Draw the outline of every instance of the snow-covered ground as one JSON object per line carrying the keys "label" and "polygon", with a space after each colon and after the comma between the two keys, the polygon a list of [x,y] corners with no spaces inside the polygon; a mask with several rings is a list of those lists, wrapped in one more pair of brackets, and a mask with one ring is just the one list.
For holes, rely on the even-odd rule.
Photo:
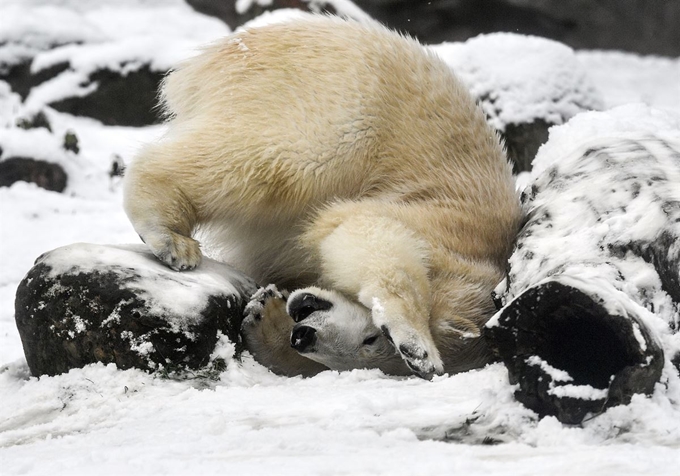
{"label": "snow-covered ground", "polygon": [[[29,374],[14,321],[14,294],[21,279],[41,252],[74,242],[111,243],[138,243],[138,239],[122,211],[120,185],[106,175],[114,153],[129,161],[140,144],[163,133],[160,126],[139,129],[102,126],[95,121],[47,111],[57,137],[70,128],[80,137],[80,157],[65,156],[60,159],[71,164],[71,180],[65,194],[51,193],[24,182],[0,190],[0,474],[8,474],[402,474],[678,474],[680,466],[680,381],[673,379],[651,397],[636,396],[630,405],[611,409],[577,427],[567,427],[551,417],[540,420],[514,400],[504,367],[500,363],[477,371],[425,381],[415,378],[392,378],[375,371],[325,372],[311,379],[277,377],[246,356],[242,363],[231,362],[218,381],[164,379],[135,370],[121,371],[112,366],[93,365],[55,377],[33,378]],[[31,35],[38,50],[47,34],[100,43],[98,51],[117,51],[116,45],[139,38],[148,46],[138,54],[172,62],[189,53],[195,45],[227,33],[227,28],[214,20],[192,12],[181,0],[139,0],[101,1],[0,1],[0,37]],[[604,97],[606,107],[641,102],[680,114],[680,60],[638,56],[616,52],[577,52],[577,56]],[[45,132],[2,128],[0,134],[6,147],[46,154],[53,148]],[[23,110],[16,98],[0,97],[0,126],[6,126]]]}

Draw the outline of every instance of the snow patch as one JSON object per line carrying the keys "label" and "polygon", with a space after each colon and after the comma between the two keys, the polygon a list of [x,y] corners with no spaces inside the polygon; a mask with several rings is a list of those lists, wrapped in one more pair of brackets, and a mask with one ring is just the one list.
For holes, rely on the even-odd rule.
{"label": "snow patch", "polygon": [[563,44],[548,39],[509,33],[494,33],[475,37],[463,43],[446,43],[427,47],[445,61],[470,90],[474,96],[482,101],[482,106],[492,125],[499,131],[504,131],[508,124],[530,123],[537,119],[542,119],[551,124],[559,124],[582,111],[593,109],[598,110],[604,107],[601,97],[572,49]]}

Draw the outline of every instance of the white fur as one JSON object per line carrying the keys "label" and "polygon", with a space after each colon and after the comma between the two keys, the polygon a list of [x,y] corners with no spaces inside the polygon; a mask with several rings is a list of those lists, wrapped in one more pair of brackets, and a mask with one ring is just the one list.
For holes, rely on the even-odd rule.
{"label": "white fur", "polygon": [[509,166],[496,134],[486,123],[482,112],[445,64],[412,39],[405,38],[374,23],[361,24],[329,17],[310,16],[290,22],[244,31],[211,46],[167,77],[163,90],[163,102],[170,119],[167,136],[143,149],[126,174],[125,208],[136,230],[159,258],[178,270],[198,266],[202,252],[192,235],[200,230],[211,245],[230,251],[231,262],[260,281],[294,289],[313,285],[331,289],[371,310],[377,298],[384,312],[372,313],[373,327],[386,329],[405,361],[420,374],[468,369],[490,360],[480,339],[461,339],[462,334],[477,333],[494,309],[489,293],[502,278],[521,215]]}

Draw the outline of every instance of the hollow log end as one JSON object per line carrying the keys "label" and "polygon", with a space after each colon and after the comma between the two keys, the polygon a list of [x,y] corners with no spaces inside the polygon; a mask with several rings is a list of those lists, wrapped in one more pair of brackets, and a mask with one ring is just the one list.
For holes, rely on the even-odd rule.
{"label": "hollow log end", "polygon": [[634,393],[650,394],[660,377],[664,363],[663,352],[638,316],[629,314],[624,316],[608,313],[603,300],[580,289],[555,281],[551,281],[528,289],[500,311],[499,318],[485,328],[484,333],[490,347],[508,368],[510,382],[519,386],[515,396],[518,400],[541,416],[554,415],[564,423],[579,424],[587,414],[597,413],[611,406],[629,403]]}

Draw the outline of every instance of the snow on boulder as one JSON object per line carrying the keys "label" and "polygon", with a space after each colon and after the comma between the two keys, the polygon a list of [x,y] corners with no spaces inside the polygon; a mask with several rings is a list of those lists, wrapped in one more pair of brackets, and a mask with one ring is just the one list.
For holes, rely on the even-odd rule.
{"label": "snow on boulder", "polygon": [[495,33],[478,36],[462,43],[446,43],[428,47],[443,59],[469,88],[480,103],[490,122],[502,135],[508,149],[508,154],[515,164],[515,172],[528,171],[539,147],[548,140],[548,130],[551,126],[561,124],[580,112],[603,109],[603,101],[572,49],[565,45],[548,39],[509,33]]}
{"label": "snow on boulder", "polygon": [[504,306],[488,323],[484,332],[490,345],[508,367],[511,383],[518,383],[517,399],[541,415],[554,415],[565,423],[579,423],[589,413],[598,413],[611,406],[629,403],[634,393],[651,394],[665,373],[676,372],[680,353],[680,219],[680,132],[678,117],[638,105],[578,115],[567,124],[550,130],[550,141],[540,149],[530,184],[522,195],[528,221],[519,234],[516,249],[509,262],[510,269],[504,289],[499,289]]}
{"label": "snow on boulder", "polygon": [[174,371],[200,368],[209,363],[217,342],[227,339],[235,346],[234,351],[239,351],[241,344],[239,333],[244,308],[249,296],[257,289],[252,280],[226,265],[207,259],[193,272],[177,273],[164,266],[142,245],[97,245],[80,243],[59,248],[41,255],[18,287],[15,304],[15,317],[29,367],[33,375],[54,375],[95,362],[114,363],[122,370],[133,367],[151,371]]}
{"label": "snow on boulder", "polygon": [[196,53],[198,46],[228,34],[229,28],[216,19],[197,14],[182,0],[167,0],[163,2],[130,1],[118,2],[66,0],[52,5],[40,1],[29,0],[2,8],[3,21],[0,25],[0,80],[6,82],[25,102],[24,107],[32,114],[48,105],[62,112],[94,118],[108,125],[140,126],[158,122],[155,111],[157,88],[164,74],[182,60]]}

